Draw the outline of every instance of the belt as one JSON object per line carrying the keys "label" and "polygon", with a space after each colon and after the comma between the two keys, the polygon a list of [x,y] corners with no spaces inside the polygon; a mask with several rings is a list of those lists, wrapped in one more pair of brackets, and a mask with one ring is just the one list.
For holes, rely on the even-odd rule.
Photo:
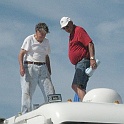
{"label": "belt", "polygon": [[25,61],[24,64],[34,64],[39,66],[42,65],[47,64],[44,62],[37,62]]}

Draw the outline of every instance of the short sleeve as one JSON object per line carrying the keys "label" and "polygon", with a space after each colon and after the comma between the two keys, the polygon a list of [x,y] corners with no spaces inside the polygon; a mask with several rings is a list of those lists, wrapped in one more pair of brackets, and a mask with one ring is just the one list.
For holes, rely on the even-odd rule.
{"label": "short sleeve", "polygon": [[78,41],[80,41],[86,48],[91,41],[92,43],[92,40],[86,31],[82,28],[81,27],[78,31]]}
{"label": "short sleeve", "polygon": [[27,37],[24,41],[22,45],[21,49],[23,49],[27,51],[29,51],[31,45],[31,41],[29,37]]}

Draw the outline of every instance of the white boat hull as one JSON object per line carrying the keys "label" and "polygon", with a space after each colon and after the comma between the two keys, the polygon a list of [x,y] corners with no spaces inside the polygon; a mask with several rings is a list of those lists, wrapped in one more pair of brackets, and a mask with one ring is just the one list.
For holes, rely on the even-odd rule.
{"label": "white boat hull", "polygon": [[114,124],[112,123],[124,124],[124,105],[122,104],[114,104],[108,103],[104,104],[98,103],[92,103],[74,102],[65,102],[63,103],[54,103],[46,104],[40,107],[39,108],[28,113],[20,116],[13,116],[13,117],[6,120],[7,124],[45,124],[51,124],[51,123],[55,124],[59,124],[65,122],[83,122],[102,123],[109,123]]}

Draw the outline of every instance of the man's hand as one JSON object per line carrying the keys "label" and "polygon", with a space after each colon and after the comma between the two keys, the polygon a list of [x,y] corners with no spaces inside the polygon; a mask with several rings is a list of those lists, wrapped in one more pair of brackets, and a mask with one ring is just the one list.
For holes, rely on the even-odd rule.
{"label": "man's hand", "polygon": [[92,69],[96,69],[97,68],[97,64],[95,59],[90,59],[90,67],[91,65]]}
{"label": "man's hand", "polygon": [[18,54],[18,59],[20,67],[20,75],[23,76],[24,76],[25,72],[25,70],[23,64],[23,58],[26,53],[26,50],[22,49],[21,48],[19,55]]}
{"label": "man's hand", "polygon": [[23,76],[24,76],[25,72],[25,70],[23,66],[21,67],[20,68],[20,75]]}

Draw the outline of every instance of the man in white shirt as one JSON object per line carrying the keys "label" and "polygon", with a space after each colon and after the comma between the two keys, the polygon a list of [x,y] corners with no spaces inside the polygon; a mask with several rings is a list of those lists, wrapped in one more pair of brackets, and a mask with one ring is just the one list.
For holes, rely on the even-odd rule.
{"label": "man in white shirt", "polygon": [[47,102],[47,95],[52,94],[56,93],[55,92],[53,85],[51,81],[51,76],[50,78],[51,72],[50,61],[49,57],[50,49],[49,41],[46,37],[46,34],[50,32],[49,31],[48,26],[44,23],[38,23],[35,27],[35,34],[29,36],[25,39],[23,43],[18,57],[20,68],[21,81],[22,95],[22,105],[21,110],[22,114],[23,114],[32,110],[32,97],[36,88],[37,84],[38,84],[43,94],[45,102]]}

